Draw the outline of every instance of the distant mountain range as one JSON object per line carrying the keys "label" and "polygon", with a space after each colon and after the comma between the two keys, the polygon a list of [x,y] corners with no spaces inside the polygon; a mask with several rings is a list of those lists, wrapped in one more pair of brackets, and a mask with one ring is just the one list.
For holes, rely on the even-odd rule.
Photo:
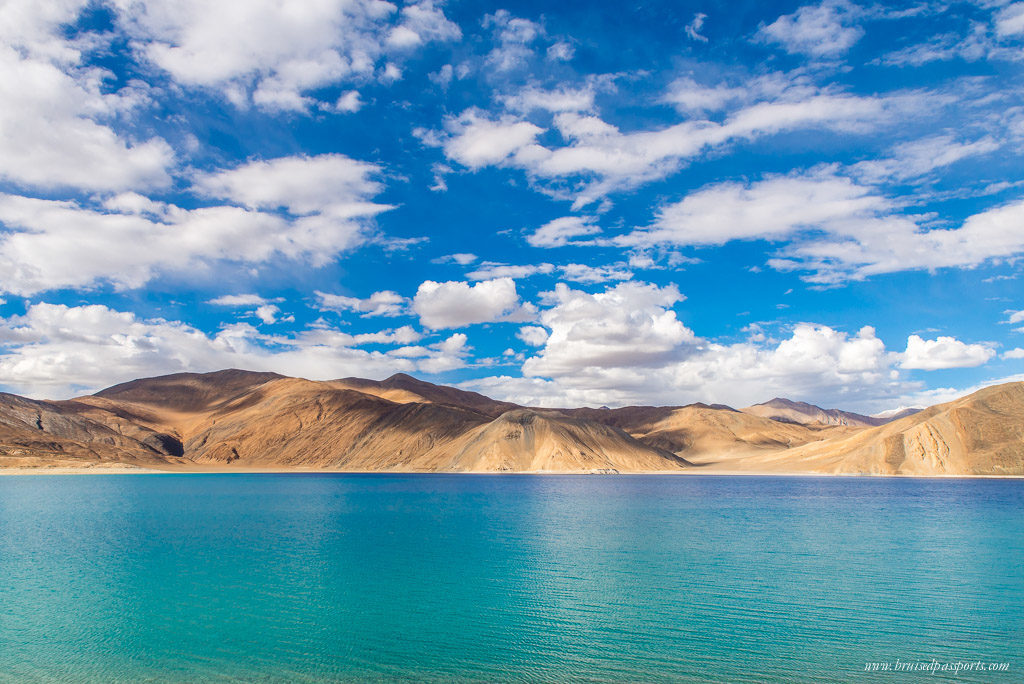
{"label": "distant mountain range", "polygon": [[524,407],[451,387],[434,385],[401,373],[381,382],[356,378],[319,382],[236,369],[204,374],[180,374],[131,381],[88,396],[65,401],[40,401],[0,393],[0,468],[90,467],[117,464],[167,470],[321,470],[415,472],[674,472],[959,475],[1024,475],[1024,382],[991,387],[951,403],[891,416],[867,416],[778,398],[737,411],[727,406],[699,404],[669,407],[547,409]]}
{"label": "distant mountain range", "polygon": [[742,409],[743,412],[782,422],[790,422],[802,424],[840,425],[847,426],[878,426],[913,414],[921,410],[917,408],[907,408],[870,416],[834,409],[823,409],[817,406],[803,402],[796,402],[782,398],[775,398],[767,402]]}

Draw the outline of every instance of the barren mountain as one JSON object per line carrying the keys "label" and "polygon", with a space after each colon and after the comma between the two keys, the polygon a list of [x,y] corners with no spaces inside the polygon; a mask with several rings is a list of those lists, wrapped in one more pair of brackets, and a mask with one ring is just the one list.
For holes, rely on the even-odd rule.
{"label": "barren mountain", "polygon": [[[12,425],[0,434],[0,463],[23,465],[59,461],[64,465],[107,460],[159,467],[364,470],[371,471],[623,471],[676,470],[688,464],[672,453],[645,445],[624,432],[593,421],[554,414],[524,414],[519,406],[491,400],[478,394],[425,383],[401,374],[380,382],[353,379],[314,382],[271,374],[229,370],[206,374],[179,374],[124,383],[90,396],[64,402],[35,402],[10,395],[0,405],[0,426]],[[31,429],[37,413],[47,417],[43,428]],[[38,445],[45,437],[46,449]]]}
{"label": "barren mountain", "polygon": [[68,466],[118,463],[167,469],[500,472],[651,472],[655,471],[864,473],[869,474],[1024,474],[1024,384],[1003,385],[880,426],[865,428],[855,422],[865,416],[777,400],[757,406],[794,411],[805,422],[712,405],[555,410],[526,408],[457,389],[430,384],[400,373],[382,382],[350,378],[319,383],[267,373],[228,370],[205,374],[178,374],[123,383],[93,395],[66,401],[38,401],[0,393],[0,466]]}
{"label": "barren mountain", "polygon": [[887,424],[838,439],[809,444],[779,453],[745,459],[734,467],[744,470],[865,474],[938,475],[1024,475],[1024,382],[989,387],[952,402],[935,406]]}
{"label": "barren mountain", "polygon": [[776,421],[803,424],[838,425],[859,427],[876,426],[886,423],[889,419],[882,417],[875,417],[834,409],[826,409],[804,402],[797,402],[782,398],[775,398],[770,401],[741,409],[745,413],[771,419]]}
{"label": "barren mountain", "polygon": [[177,463],[182,452],[181,444],[174,436],[162,433],[130,420],[125,420],[116,414],[103,413],[94,417],[88,406],[72,402],[46,402],[0,393],[0,466],[73,465],[84,462],[93,463],[110,462],[137,465],[168,465]]}
{"label": "barren mountain", "polygon": [[401,403],[414,402],[426,402],[461,407],[494,418],[506,412],[520,407],[512,403],[493,400],[481,394],[425,382],[403,373],[398,373],[383,381],[376,381],[357,378],[347,378],[330,382],[335,387],[352,389]]}

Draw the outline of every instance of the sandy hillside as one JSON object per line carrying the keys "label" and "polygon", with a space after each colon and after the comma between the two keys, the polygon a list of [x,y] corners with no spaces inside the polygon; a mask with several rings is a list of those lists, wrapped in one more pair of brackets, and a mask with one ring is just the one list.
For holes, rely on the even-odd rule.
{"label": "sandy hillside", "polygon": [[841,438],[807,444],[793,449],[750,457],[733,465],[736,470],[780,472],[809,472],[863,474],[934,475],[1024,475],[1024,383],[1010,383],[984,389],[952,402],[932,407],[890,423]]}
{"label": "sandy hillside", "polygon": [[783,415],[772,418],[719,405],[559,409],[526,408],[455,388],[433,385],[400,373],[382,382],[355,378],[318,382],[265,373],[230,370],[204,374],[181,374],[131,381],[88,396],[66,401],[38,401],[0,393],[0,467],[94,467],[98,465],[187,470],[307,470],[483,472],[785,472],[872,474],[1024,474],[1021,435],[1024,413],[1022,384],[1003,385],[876,427],[858,426],[847,411],[838,416],[808,404],[785,403],[799,408],[802,421]]}

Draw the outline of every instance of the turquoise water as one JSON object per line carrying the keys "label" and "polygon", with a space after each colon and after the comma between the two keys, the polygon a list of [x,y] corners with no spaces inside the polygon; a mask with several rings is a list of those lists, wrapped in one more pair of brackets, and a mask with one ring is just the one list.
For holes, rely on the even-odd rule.
{"label": "turquoise water", "polygon": [[1008,673],[963,673],[954,681],[1023,681],[1024,663],[1024,481],[676,476],[595,476],[289,475],[152,475],[0,477],[0,681],[245,681],[426,680],[721,681],[725,682],[955,680],[944,675],[865,673],[867,661],[1008,661]]}

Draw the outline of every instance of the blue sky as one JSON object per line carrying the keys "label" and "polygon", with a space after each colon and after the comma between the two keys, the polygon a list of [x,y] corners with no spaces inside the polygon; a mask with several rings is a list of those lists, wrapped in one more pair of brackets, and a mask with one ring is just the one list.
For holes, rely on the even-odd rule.
{"label": "blue sky", "polygon": [[352,376],[382,378],[399,371],[521,402],[555,406],[721,402],[740,406],[780,396],[869,412],[946,400],[981,385],[1024,375],[1024,303],[1020,279],[1024,240],[1024,3],[691,2],[595,3],[395,3],[360,0],[205,2],[8,0],[0,15],[0,389],[42,397],[66,397],[144,375],[238,367],[322,379]]}

